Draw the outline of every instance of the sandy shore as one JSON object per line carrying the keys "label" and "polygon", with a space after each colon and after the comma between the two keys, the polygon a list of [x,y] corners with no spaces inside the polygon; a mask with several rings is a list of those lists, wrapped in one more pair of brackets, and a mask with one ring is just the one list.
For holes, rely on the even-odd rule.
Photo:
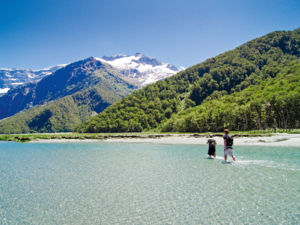
{"label": "sandy shore", "polygon": [[[120,137],[114,138],[110,138],[103,140],[87,139],[83,140],[73,139],[62,139],[40,140],[36,140],[31,142],[48,143],[72,143],[76,142],[83,143],[95,143],[99,142],[104,143],[147,143],[170,144],[185,144],[206,145],[207,137],[195,137],[192,135],[175,134],[156,138],[139,137],[133,138]],[[300,147],[300,134],[274,134],[273,136],[267,137],[261,136],[263,137],[234,137],[234,145],[239,146],[293,146]],[[222,137],[215,137],[218,144],[222,145],[223,141]]]}

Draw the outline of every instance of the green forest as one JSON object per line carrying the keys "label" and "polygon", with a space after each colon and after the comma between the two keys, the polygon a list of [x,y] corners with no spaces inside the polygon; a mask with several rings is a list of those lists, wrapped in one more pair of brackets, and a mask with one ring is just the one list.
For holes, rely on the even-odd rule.
{"label": "green forest", "polygon": [[191,67],[169,78],[155,83],[135,92],[110,106],[98,115],[80,125],[76,130],[80,132],[136,132],[152,130],[161,131],[176,131],[193,132],[218,131],[226,127],[236,130],[245,130],[273,128],[299,128],[299,114],[297,118],[297,109],[299,113],[299,78],[300,38],[300,28],[293,31],[276,31],[246,43],[233,50],[229,51]]}
{"label": "green forest", "polygon": [[257,129],[261,130],[268,129],[294,129],[300,127],[300,60],[298,60],[283,68],[275,78],[271,78],[265,81],[261,81],[259,84],[250,86],[242,91],[211,100],[207,99],[199,106],[185,110],[181,112],[165,122],[161,127],[161,131],[186,132],[221,131],[226,127],[231,129],[240,131]]}

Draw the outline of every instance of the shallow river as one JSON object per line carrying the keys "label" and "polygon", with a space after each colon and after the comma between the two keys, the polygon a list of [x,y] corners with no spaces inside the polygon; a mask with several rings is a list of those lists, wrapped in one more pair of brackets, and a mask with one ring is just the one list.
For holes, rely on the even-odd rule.
{"label": "shallow river", "polygon": [[81,224],[300,224],[300,148],[264,147],[234,147],[239,162],[225,164],[222,159],[222,149],[220,145],[217,150],[218,159],[206,159],[207,146],[185,145],[107,143],[71,143],[48,144],[38,143],[24,144],[4,142],[0,142],[0,224],[68,224],[72,225]]}

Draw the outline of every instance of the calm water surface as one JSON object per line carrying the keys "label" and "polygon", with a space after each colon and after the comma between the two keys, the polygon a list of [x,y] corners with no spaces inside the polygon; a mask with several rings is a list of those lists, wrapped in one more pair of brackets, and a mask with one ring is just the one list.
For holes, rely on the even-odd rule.
{"label": "calm water surface", "polygon": [[0,142],[0,224],[68,224],[72,225],[81,224],[300,224],[300,148],[262,147],[235,147],[238,163],[224,164],[221,159],[222,149],[218,148],[218,159],[211,160],[206,158],[207,147],[191,145],[135,144],[114,143],[46,144],[39,143],[24,144]]}

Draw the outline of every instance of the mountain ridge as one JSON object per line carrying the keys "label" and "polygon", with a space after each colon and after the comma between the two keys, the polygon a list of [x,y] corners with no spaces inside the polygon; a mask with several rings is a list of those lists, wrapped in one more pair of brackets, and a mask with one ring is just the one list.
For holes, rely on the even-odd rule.
{"label": "mountain ridge", "polygon": [[[135,65],[127,65],[127,69],[126,66],[119,63],[116,67],[123,76],[128,78],[132,80],[136,85],[140,86],[144,86],[148,84],[167,77],[172,75],[184,69],[183,67],[178,68],[171,64],[163,63],[157,59],[146,56],[140,53],[136,53],[134,56],[128,55],[104,56],[100,58],[91,56],[86,59],[93,58],[95,59],[113,66],[115,64],[114,61],[120,59],[127,59],[135,57],[132,61],[136,63]],[[36,82],[62,68],[75,62],[67,64],[60,64],[53,66],[41,69],[35,70],[30,69],[8,68],[0,68],[0,96],[7,93],[9,90],[18,86],[33,82]],[[152,66],[154,68],[147,68],[145,72],[145,68],[141,71],[142,66],[139,69],[139,65],[144,65]],[[156,74],[160,75],[150,79],[144,84],[148,77]],[[138,75],[140,79],[136,79],[136,75]]]}

